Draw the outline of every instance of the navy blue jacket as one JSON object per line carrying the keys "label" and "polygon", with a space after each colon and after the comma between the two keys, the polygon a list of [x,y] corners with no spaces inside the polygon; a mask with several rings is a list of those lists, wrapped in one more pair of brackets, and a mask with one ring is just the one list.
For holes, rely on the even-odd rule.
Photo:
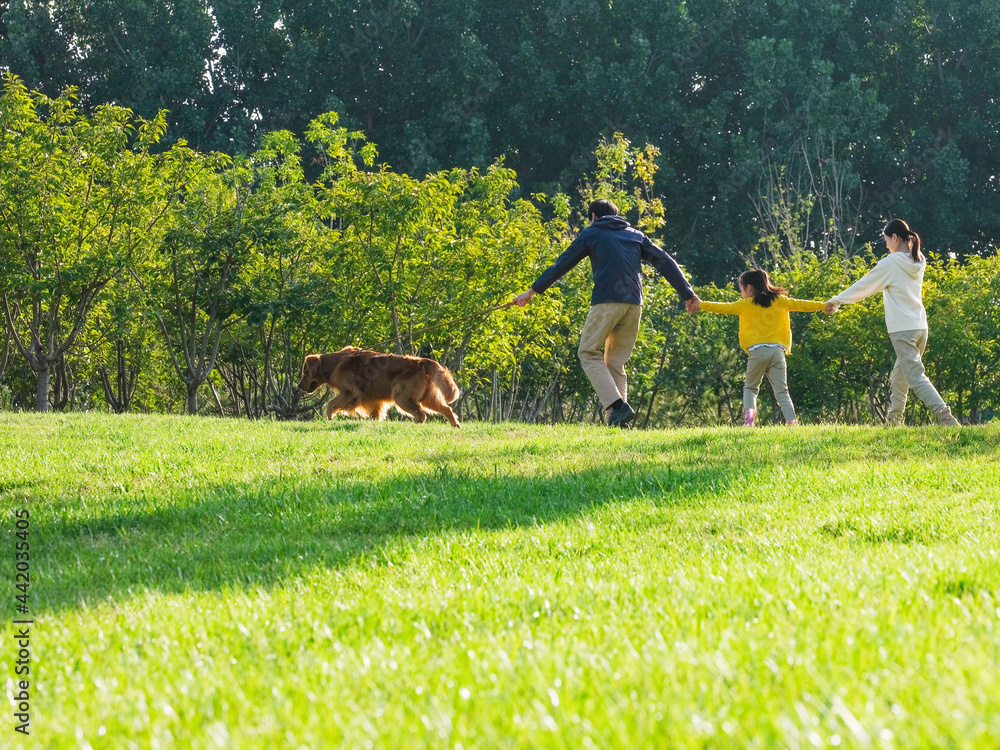
{"label": "navy blue jacket", "polygon": [[542,293],[584,258],[590,256],[594,281],[591,305],[614,302],[642,305],[642,300],[641,261],[646,260],[673,286],[684,301],[695,296],[693,290],[674,260],[640,231],[634,228],[621,216],[605,216],[597,219],[580,233],[567,249],[530,287],[537,293]]}

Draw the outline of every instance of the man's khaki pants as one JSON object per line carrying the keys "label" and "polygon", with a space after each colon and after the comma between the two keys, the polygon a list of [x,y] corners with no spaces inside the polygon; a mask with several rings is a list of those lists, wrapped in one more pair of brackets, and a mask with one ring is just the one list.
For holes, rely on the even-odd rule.
{"label": "man's khaki pants", "polygon": [[887,413],[887,423],[891,425],[899,425],[903,423],[908,390],[912,389],[917,397],[925,404],[940,424],[951,425],[958,424],[951,411],[926,375],[922,357],[927,345],[928,331],[923,329],[889,333],[890,339],[897,356],[890,378],[891,393],[889,409]]}
{"label": "man's khaki pants", "polygon": [[627,378],[624,366],[635,346],[641,317],[641,305],[622,303],[603,303],[592,306],[582,331],[578,354],[584,371],[591,382],[604,408],[609,408],[619,398],[627,402]]}

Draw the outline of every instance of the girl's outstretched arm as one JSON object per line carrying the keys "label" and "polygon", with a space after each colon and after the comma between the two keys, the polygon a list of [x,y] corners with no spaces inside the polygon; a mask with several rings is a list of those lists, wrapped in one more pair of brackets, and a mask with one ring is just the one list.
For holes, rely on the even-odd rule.
{"label": "girl's outstretched arm", "polygon": [[729,303],[721,302],[711,302],[702,300],[699,304],[699,309],[704,311],[725,314],[738,314],[746,308],[748,302],[752,303],[752,300],[744,299],[738,301]]}

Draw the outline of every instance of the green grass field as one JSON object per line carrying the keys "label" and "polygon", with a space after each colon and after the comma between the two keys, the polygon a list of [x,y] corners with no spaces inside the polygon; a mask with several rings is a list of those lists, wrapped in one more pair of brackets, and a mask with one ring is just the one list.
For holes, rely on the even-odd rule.
{"label": "green grass field", "polygon": [[[0,414],[0,515],[4,524],[0,672],[6,692],[0,747],[89,748],[546,748],[713,747],[996,748],[1000,742],[1000,427],[879,429],[832,426],[623,432],[588,426],[465,425],[459,432],[442,423],[264,423],[206,418]],[[14,733],[15,517],[17,510],[30,510],[31,738]]]}

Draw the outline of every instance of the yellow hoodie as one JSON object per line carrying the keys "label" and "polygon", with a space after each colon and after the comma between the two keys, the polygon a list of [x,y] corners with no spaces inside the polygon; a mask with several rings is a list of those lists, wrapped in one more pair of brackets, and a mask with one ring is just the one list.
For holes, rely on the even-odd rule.
{"label": "yellow hoodie", "polygon": [[790,325],[789,311],[817,312],[824,309],[826,302],[818,301],[800,300],[781,295],[774,299],[769,307],[762,307],[751,298],[744,298],[732,303],[723,303],[700,301],[700,310],[719,313],[739,315],[739,345],[747,352],[752,345],[767,343],[779,344],[790,354],[792,339]]}

